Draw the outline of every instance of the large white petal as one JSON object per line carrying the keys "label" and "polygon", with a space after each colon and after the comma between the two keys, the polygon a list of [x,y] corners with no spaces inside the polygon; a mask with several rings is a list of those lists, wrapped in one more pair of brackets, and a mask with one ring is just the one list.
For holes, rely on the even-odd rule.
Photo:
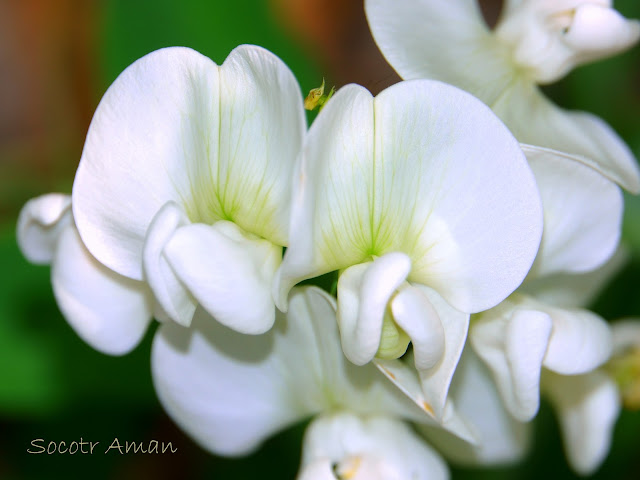
{"label": "large white petal", "polygon": [[494,102],[512,80],[515,68],[510,61],[509,52],[489,31],[484,21],[476,0],[450,0],[444,1],[422,0],[365,0],[365,10],[371,31],[378,46],[389,63],[404,79],[433,78],[462,88],[489,104]]}
{"label": "large white petal", "polygon": [[501,98],[491,105],[496,114],[503,120],[518,140],[524,143],[554,149],[580,158],[582,162],[594,168],[605,176],[633,193],[640,193],[640,170],[632,152],[614,131],[601,119],[589,113],[563,110],[553,104],[540,92],[536,86],[523,80],[515,82],[506,90]]}
{"label": "large white petal", "polygon": [[471,350],[467,349],[463,354],[451,386],[450,396],[455,402],[459,416],[466,422],[476,440],[474,443],[467,442],[443,430],[429,427],[421,427],[420,430],[446,459],[462,465],[492,465],[514,463],[522,459],[529,446],[530,434],[529,424],[519,422],[512,418],[506,411],[489,374]]}
{"label": "large white petal", "polygon": [[152,371],[156,390],[162,404],[175,421],[204,448],[223,455],[239,455],[252,450],[267,437],[290,424],[322,410],[343,408],[363,415],[390,414],[419,422],[426,416],[406,399],[372,366],[357,367],[346,361],[340,347],[333,299],[316,288],[305,288],[292,291],[288,315],[279,314],[275,326],[264,335],[252,336],[237,333],[212,320],[202,309],[198,309],[190,328],[186,329],[172,322],[163,324],[155,339],[152,354]]}
{"label": "large white petal", "polygon": [[568,272],[577,273],[589,271],[599,267],[609,259],[616,249],[620,238],[623,207],[623,196],[617,185],[582,163],[578,159],[552,150],[529,146],[522,146],[535,176],[542,200],[544,215],[544,226],[541,246],[529,277],[538,277],[560,272]]}
{"label": "large white petal", "polygon": [[597,370],[584,375],[564,376],[546,372],[543,378],[543,386],[544,392],[555,406],[560,423],[567,457],[572,467],[580,474],[587,475],[597,469],[609,451],[613,429],[620,411],[620,401],[616,385],[610,377],[601,371]]}
{"label": "large white petal", "polygon": [[92,347],[101,352],[113,355],[121,355],[127,353],[135,347],[144,335],[151,320],[153,305],[153,297],[146,284],[121,276],[101,264],[91,255],[83,244],[74,225],[69,225],[60,235],[52,264],[52,280],[53,290],[59,307],[66,319],[79,336]]}
{"label": "large white petal", "polygon": [[342,412],[332,415],[322,416],[312,422],[305,434],[299,480],[314,480],[333,479],[337,477],[326,474],[332,471],[332,465],[339,478],[358,480],[436,480],[449,478],[448,468],[441,458],[418,436],[405,423],[386,417],[361,418],[347,412]]}
{"label": "large white petal", "polygon": [[465,92],[439,82],[416,80],[395,85],[381,93],[375,100],[361,87],[351,85],[340,90],[320,113],[309,132],[295,189],[290,246],[283,262],[277,294],[281,306],[288,287],[301,279],[364,262],[393,251],[406,253],[413,260],[409,281],[432,287],[452,305],[465,312],[479,311],[495,305],[518,286],[531,265],[541,237],[542,212],[535,182],[517,142],[486,106]]}
{"label": "large white petal", "polygon": [[48,264],[52,261],[61,232],[68,227],[72,220],[70,213],[71,203],[71,196],[62,194],[53,193],[44,195],[30,200],[25,204],[20,212],[17,224],[17,243],[22,253],[30,262],[38,264]]}
{"label": "large white petal", "polygon": [[146,231],[154,215],[166,202],[174,202],[183,208],[192,222],[212,223],[218,220],[231,220],[250,232],[282,245],[286,243],[291,174],[295,158],[301,146],[305,125],[301,94],[292,73],[278,58],[260,47],[242,46],[233,51],[222,66],[218,67],[209,59],[188,48],[169,48],[156,51],[135,62],[123,72],[105,94],[91,123],[73,190],[74,215],[82,237],[91,252],[102,262],[117,272],[135,279],[142,279],[142,252]]}

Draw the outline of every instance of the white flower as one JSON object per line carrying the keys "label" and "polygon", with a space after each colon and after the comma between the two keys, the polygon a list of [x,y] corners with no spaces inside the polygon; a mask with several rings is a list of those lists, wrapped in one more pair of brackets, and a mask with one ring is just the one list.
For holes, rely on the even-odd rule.
{"label": "white flower", "polygon": [[150,323],[153,309],[153,297],[146,284],[119,275],[97,261],[88,251],[80,239],[71,214],[71,197],[63,194],[48,194],[31,200],[24,206],[20,214],[17,227],[18,244],[26,259],[37,264],[52,264],[51,279],[58,306],[69,323],[79,336],[96,350],[113,355],[120,355],[128,352],[138,344]]}
{"label": "white flower", "polygon": [[484,22],[476,0],[365,0],[367,18],[375,39],[385,57],[404,79],[429,78],[441,80],[467,90],[490,106],[521,142],[551,148],[578,156],[633,193],[640,192],[640,175],[633,154],[615,132],[599,118],[585,112],[571,112],[560,109],[547,100],[536,86],[560,78],[576,65],[614,54],[631,46],[640,38],[640,23],[622,18],[611,6],[611,0],[507,0],[496,29],[491,32]]}
{"label": "white flower", "polygon": [[270,286],[287,240],[291,175],[306,127],[301,92],[290,70],[276,56],[256,46],[240,46],[233,51],[221,67],[190,48],[169,48],[150,53],[127,68],[107,91],[91,123],[72,192],[75,222],[86,246],[99,261],[120,274],[136,281],[146,281],[169,318],[188,326],[198,303],[220,322],[241,332],[257,334],[269,330],[276,316]]}
{"label": "white flower", "polygon": [[297,480],[338,480],[342,479],[361,480],[443,480],[449,478],[448,468],[441,458],[417,435],[404,423],[389,417],[359,417],[348,412],[342,412],[337,414],[322,416],[314,420],[305,433],[301,470]]}
{"label": "white flower", "polygon": [[[609,325],[600,317],[580,307],[619,261],[617,257],[612,257],[620,238],[623,202],[620,190],[615,184],[575,158],[550,150],[525,146],[525,151],[538,183],[544,211],[544,228],[540,250],[528,277],[518,291],[496,307],[473,318],[469,337],[471,345],[490,370],[507,409],[519,421],[530,421],[538,411],[541,390],[553,398],[563,419],[568,405],[585,405],[594,400],[602,412],[598,419],[579,419],[592,438],[580,438],[574,431],[576,427],[564,427],[565,434],[571,437],[567,444],[567,455],[572,466],[579,472],[592,471],[602,460],[607,450],[603,438],[609,438],[601,432],[613,425],[618,407],[611,392],[611,382],[592,372],[608,360],[613,347]],[[565,400],[556,397],[566,390]],[[561,420],[570,423],[578,420]]]}
{"label": "white flower", "polygon": [[640,405],[640,322],[636,319],[617,320],[611,324],[612,342],[612,356],[608,363],[602,367],[584,375],[566,376],[545,372],[542,379],[543,390],[556,409],[568,458],[574,469],[583,474],[592,473],[606,457],[610,447],[614,427],[623,403],[628,409],[637,409]]}
{"label": "white flower", "polygon": [[274,293],[279,309],[286,309],[286,294],[296,282],[335,270],[341,270],[338,286],[338,316],[344,352],[358,366],[377,358],[398,358],[412,340],[415,364],[421,376],[426,399],[437,419],[443,415],[447,389],[466,337],[468,314],[490,308],[511,293],[521,282],[532,263],[541,235],[541,207],[534,179],[517,142],[485,105],[459,89],[438,82],[419,80],[397,84],[374,98],[364,88],[353,85],[342,88],[326,105],[316,119],[306,138],[294,188],[289,248],[278,273]]}
{"label": "white flower", "polygon": [[[281,429],[316,414],[327,415],[312,425],[306,441],[303,478],[328,478],[327,466],[335,462],[346,468],[346,461],[362,454],[364,473],[371,467],[371,455],[397,473],[437,466],[444,478],[446,470],[437,456],[402,424],[403,420],[431,426],[438,431],[445,429],[465,439],[473,439],[461,421],[441,427],[427,415],[424,408],[390,384],[373,365],[356,366],[345,360],[339,344],[334,299],[316,287],[295,288],[291,294],[288,314],[279,314],[273,329],[261,336],[242,335],[210,320],[202,309],[198,310],[189,330],[172,322],[164,323],[154,341],[152,353],[152,373],[159,399],[171,417],[205,449],[223,455],[241,455],[255,449],[261,442]],[[402,445],[409,449],[399,462],[397,447]],[[326,476],[315,476],[320,469]]]}

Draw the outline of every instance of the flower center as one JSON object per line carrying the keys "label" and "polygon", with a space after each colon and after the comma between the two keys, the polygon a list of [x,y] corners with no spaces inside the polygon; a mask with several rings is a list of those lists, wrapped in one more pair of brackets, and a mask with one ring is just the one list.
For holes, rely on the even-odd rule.
{"label": "flower center", "polygon": [[606,0],[524,0],[516,6],[506,10],[495,31],[497,37],[512,48],[514,62],[530,75],[538,83],[542,84],[554,82],[567,74],[575,66],[613,55],[630,47],[640,38],[640,24],[636,21],[626,19],[609,6],[610,2]]}

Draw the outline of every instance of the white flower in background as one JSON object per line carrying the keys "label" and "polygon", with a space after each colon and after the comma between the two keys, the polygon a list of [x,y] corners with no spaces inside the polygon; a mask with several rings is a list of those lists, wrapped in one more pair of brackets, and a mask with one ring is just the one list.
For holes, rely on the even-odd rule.
{"label": "white flower in background", "polygon": [[298,480],[426,480],[449,479],[448,468],[441,458],[405,423],[388,417],[359,417],[347,412],[323,416],[314,420],[305,433],[302,462]]}
{"label": "white flower in background", "polygon": [[76,225],[87,248],[103,264],[123,276],[148,283],[166,314],[178,323],[188,326],[198,303],[222,323],[240,332],[257,334],[270,329],[276,315],[271,293],[271,283],[287,240],[292,169],[306,130],[302,96],[292,73],[276,56],[257,46],[241,46],[232,51],[222,66],[188,48],[169,48],[153,52],[128,67],[107,91],[92,120],[73,188],[73,208]]}
{"label": "white flower in background", "polygon": [[[410,399],[388,382],[373,365],[355,366],[346,360],[340,347],[334,299],[316,287],[295,288],[291,293],[288,314],[278,314],[274,327],[263,336],[242,335],[210,320],[202,309],[198,309],[191,328],[185,329],[172,322],[164,323],[154,341],[152,352],[152,373],[159,399],[171,417],[204,448],[217,454],[233,456],[245,454],[258,447],[265,439],[288,426],[317,414],[321,415],[311,426],[306,438],[301,479],[368,478],[448,478],[446,467],[436,454],[402,423],[406,421],[432,426],[436,435],[443,432],[420,405]],[[454,420],[444,428],[458,436],[473,441],[464,423]],[[370,472],[378,468],[388,476],[376,477]],[[343,476],[338,476],[329,468],[334,465]],[[417,473],[419,477],[405,476],[406,472]],[[345,476],[348,469],[353,476]]]}
{"label": "white flower in background", "polygon": [[[592,373],[609,359],[612,348],[612,338],[609,326],[602,318],[580,307],[582,302],[588,300],[579,289],[592,284],[601,284],[597,277],[607,276],[612,267],[619,263],[619,256],[612,257],[620,238],[623,203],[620,188],[596,171],[565,155],[548,150],[525,147],[541,193],[545,221],[541,248],[528,277],[518,291],[496,307],[473,318],[470,333],[471,345],[491,371],[506,407],[517,420],[528,421],[538,412],[541,390],[556,399],[554,403],[561,405],[577,405],[595,401],[600,411],[597,417],[579,419],[588,438],[581,438],[574,428],[564,427],[569,461],[578,472],[592,472],[601,462],[608,449],[609,433],[618,412],[616,396],[611,394],[611,382],[601,373]],[[565,400],[557,399],[559,391],[567,393]],[[563,286],[559,293],[554,291],[561,279]],[[559,408],[561,419],[566,416]],[[574,282],[581,288],[570,287]]]}
{"label": "white flower in background", "polygon": [[54,294],[61,312],[78,335],[95,349],[107,354],[118,355],[127,353],[137,345],[144,334],[151,320],[153,308],[153,297],[146,284],[119,275],[97,261],[84,246],[75,227],[71,211],[71,197],[63,194],[48,194],[29,200],[20,213],[17,228],[18,244],[24,256],[30,261],[37,264],[51,264],[51,278]]}
{"label": "white flower in background", "polygon": [[588,113],[564,111],[553,104],[538,90],[538,85],[556,81],[577,65],[615,54],[632,46],[640,37],[640,23],[625,19],[611,7],[612,2],[605,0],[508,0],[504,2],[504,10],[494,30],[488,30],[476,0],[365,0],[368,21],[376,42],[387,60],[404,79],[427,78],[438,79],[467,90],[490,106],[521,142],[550,148],[576,155],[634,194],[640,191],[640,174],[633,154],[613,130],[600,119]]}
{"label": "white flower in background", "polygon": [[637,319],[618,320],[611,324],[612,342],[612,357],[604,366],[584,375],[566,376],[545,372],[542,378],[542,388],[554,406],[559,419],[566,451],[571,464],[579,473],[588,474],[594,471],[606,457],[610,447],[613,430],[622,405],[629,409],[637,410],[640,406],[640,323]]}
{"label": "white flower in background", "polygon": [[298,281],[341,269],[337,290],[338,314],[343,350],[350,360],[360,366],[376,358],[393,359],[402,356],[411,340],[416,367],[421,377],[426,400],[436,418],[442,418],[449,383],[466,339],[469,313],[485,310],[501,301],[519,285],[530,267],[539,243],[542,223],[540,202],[534,179],[516,140],[486,106],[465,92],[439,82],[421,80],[397,84],[374,98],[363,88],[352,84],[339,90],[319,114],[309,131],[295,179],[289,247],[277,276],[274,293],[279,309],[286,309],[286,293]]}

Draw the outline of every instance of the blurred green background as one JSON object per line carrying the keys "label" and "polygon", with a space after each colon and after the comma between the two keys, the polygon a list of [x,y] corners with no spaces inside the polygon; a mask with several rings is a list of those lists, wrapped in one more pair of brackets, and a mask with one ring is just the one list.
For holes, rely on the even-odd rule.
{"label": "blurred green background", "polygon": [[[81,478],[192,478],[196,479],[293,478],[297,470],[303,426],[289,430],[268,441],[260,451],[244,460],[216,458],[193,444],[163,413],[152,390],[149,368],[151,330],[140,347],[126,357],[114,358],[95,352],[78,339],[57,310],[49,282],[49,268],[30,265],[21,256],[15,242],[15,224],[19,208],[31,197],[54,191],[69,192],[91,116],[104,90],[127,65],[152,50],[171,45],[191,46],[219,63],[240,43],[260,44],[277,54],[290,66],[305,93],[318,85],[324,75],[329,85],[359,82],[375,93],[399,80],[378,53],[368,31],[360,0],[237,0],[233,1],[105,0],[1,0],[0,5],[0,321],[0,479]],[[563,106],[591,111],[607,119],[640,157],[640,47],[621,56],[580,69],[546,91]],[[453,470],[453,479],[575,478],[564,460],[557,425],[550,409],[544,404],[537,421],[534,449],[519,467],[487,470]],[[631,261],[594,304],[594,310],[609,319],[640,315],[640,198],[627,196],[623,238],[631,250]],[[179,451],[172,455],[28,455],[26,451],[32,439],[79,441],[81,437],[107,446],[116,436],[123,441],[170,441]],[[639,466],[640,413],[624,412],[617,426],[611,454],[594,478],[637,478]],[[640,18],[640,1],[618,0],[615,6],[628,17]],[[485,2],[494,15],[500,2]]]}

